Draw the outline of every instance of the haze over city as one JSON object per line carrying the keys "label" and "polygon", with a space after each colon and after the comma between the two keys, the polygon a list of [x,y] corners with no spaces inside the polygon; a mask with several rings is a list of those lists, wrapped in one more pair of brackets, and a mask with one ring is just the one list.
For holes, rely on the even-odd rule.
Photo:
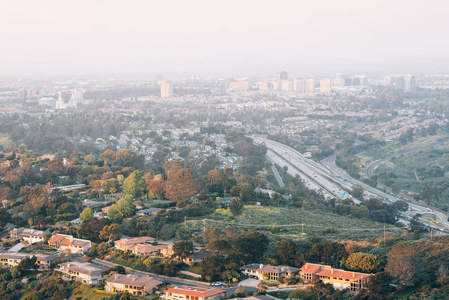
{"label": "haze over city", "polygon": [[449,299],[449,76],[448,1],[262,0],[169,0],[165,1],[119,0],[21,0],[0,2],[0,300],[336,300]]}
{"label": "haze over city", "polygon": [[162,72],[183,74],[196,73],[243,74],[268,73],[283,69],[300,74],[334,72],[378,73],[383,72],[410,73],[443,73],[448,71],[449,40],[445,36],[449,27],[449,20],[447,16],[448,2],[439,0],[430,2],[405,0],[389,1],[324,0],[312,1],[140,1],[92,1],[21,0],[17,1],[3,1],[0,5],[0,76],[20,75],[25,71],[31,75],[130,75]]}

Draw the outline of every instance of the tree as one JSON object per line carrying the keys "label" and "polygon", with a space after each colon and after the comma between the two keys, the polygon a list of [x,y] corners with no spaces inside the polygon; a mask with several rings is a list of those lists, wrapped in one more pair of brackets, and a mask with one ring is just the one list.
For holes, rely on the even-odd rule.
{"label": "tree", "polygon": [[243,203],[242,202],[239,198],[232,198],[229,204],[229,208],[232,214],[235,216],[241,215],[243,211],[244,207]]}
{"label": "tree", "polygon": [[245,203],[252,202],[256,201],[257,197],[257,196],[252,185],[251,185],[247,183],[242,183],[244,184],[239,184],[233,187],[230,191],[231,195],[235,196],[239,196],[241,200]]}
{"label": "tree", "polygon": [[113,204],[109,207],[108,212],[108,217],[112,219],[113,219],[117,216],[122,214],[121,213],[117,205],[118,204]]}
{"label": "tree", "polygon": [[183,260],[184,259],[193,253],[194,247],[192,242],[190,241],[181,241],[179,242],[175,242],[173,245],[174,256],[177,257],[178,257]]}
{"label": "tree", "polygon": [[174,229],[173,225],[168,224],[164,224],[161,229],[160,232],[160,237],[163,239],[167,239],[172,238],[175,232],[175,227]]}
{"label": "tree", "polygon": [[384,272],[380,272],[370,277],[369,281],[365,283],[364,288],[365,289],[362,294],[367,296],[367,298],[372,300],[379,299],[386,299],[392,290],[391,284],[391,277],[388,273]]}
{"label": "tree", "polygon": [[403,286],[411,286],[426,279],[427,275],[427,265],[420,251],[416,246],[402,242],[400,242],[393,246],[391,250],[388,254],[388,262],[384,270],[387,272],[394,278],[396,282]]}
{"label": "tree", "polygon": [[291,266],[295,264],[295,260],[297,253],[297,246],[295,242],[290,239],[289,239],[281,241],[277,245],[276,250],[275,250],[280,264]]}
{"label": "tree", "polygon": [[123,187],[124,185],[124,191],[127,195],[131,195],[133,199],[134,198],[141,197],[146,186],[145,184],[145,180],[143,178],[143,174],[141,171],[137,170],[133,172],[124,180]]}
{"label": "tree", "polygon": [[104,191],[107,193],[112,193],[112,191],[116,192],[119,188],[119,184],[118,180],[114,178],[111,178],[104,181],[102,186]]}
{"label": "tree", "polygon": [[449,284],[449,270],[447,266],[441,265],[440,266],[437,273],[438,277],[437,280],[439,284],[443,287]]}
{"label": "tree", "polygon": [[93,218],[94,216],[92,209],[88,208],[85,208],[80,215],[80,218],[82,222],[87,221]]}
{"label": "tree", "polygon": [[344,264],[348,270],[359,271],[367,273],[374,273],[379,271],[381,267],[381,262],[377,255],[370,254],[361,252],[353,253],[344,261]]}
{"label": "tree", "polygon": [[32,257],[28,257],[21,260],[19,264],[19,268],[23,270],[34,270],[38,269],[37,259],[36,256],[33,255]]}
{"label": "tree", "polygon": [[113,224],[104,226],[102,230],[100,231],[99,238],[104,241],[111,242],[109,241],[114,241],[120,238],[121,236],[121,232],[118,224],[114,223]]}
{"label": "tree", "polygon": [[173,160],[164,164],[164,168],[166,172],[167,176],[167,181],[165,184],[165,193],[168,198],[173,201],[178,202],[190,199],[193,195],[197,194],[199,190],[199,186],[194,176],[189,170],[185,168],[181,168],[181,163],[177,160]]}
{"label": "tree", "polygon": [[364,190],[362,186],[358,184],[356,184],[352,186],[350,193],[353,197],[360,199],[362,199],[363,198]]}
{"label": "tree", "polygon": [[263,255],[267,248],[268,244],[268,239],[266,235],[262,233],[250,230],[236,237],[233,244],[231,252],[236,255],[240,257],[244,263],[248,263],[252,262],[259,261],[263,258]]}
{"label": "tree", "polygon": [[133,199],[131,195],[128,195],[118,201],[117,202],[117,206],[121,214],[125,217],[131,216],[134,212],[135,207],[133,203]]}

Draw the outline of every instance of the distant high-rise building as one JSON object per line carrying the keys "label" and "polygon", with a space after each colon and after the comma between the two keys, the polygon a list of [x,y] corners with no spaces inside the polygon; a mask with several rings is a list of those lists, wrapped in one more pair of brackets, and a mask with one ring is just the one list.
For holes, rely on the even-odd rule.
{"label": "distant high-rise building", "polygon": [[168,98],[173,97],[173,86],[170,81],[163,81],[161,84],[161,97],[164,98]]}
{"label": "distant high-rise building", "polygon": [[288,92],[293,90],[292,82],[287,80],[280,80],[280,88],[283,92],[284,91]]}
{"label": "distant high-rise building", "polygon": [[325,78],[327,79],[322,79],[320,82],[320,92],[324,94],[329,94],[331,92],[332,84],[330,83],[333,81],[329,78]]}
{"label": "distant high-rise building", "polygon": [[300,94],[306,93],[306,80],[305,78],[301,78],[299,79],[294,79],[293,84],[293,91],[297,92],[298,93],[302,93]]}
{"label": "distant high-rise building", "polygon": [[332,85],[335,86],[345,86],[345,79],[342,74],[337,74],[335,78],[332,81]]}
{"label": "distant high-rise building", "polygon": [[27,90],[27,94],[26,98],[29,99],[37,99],[41,97],[43,93],[42,89],[36,88],[38,87],[33,87],[28,89]]}
{"label": "distant high-rise building", "polygon": [[65,108],[65,104],[62,97],[62,93],[60,91],[58,94],[58,98],[55,105],[55,108],[60,110]]}
{"label": "distant high-rise building", "polygon": [[278,72],[277,74],[277,78],[278,82],[280,80],[287,80],[288,78],[288,73],[284,71],[280,71],[282,72]]}
{"label": "distant high-rise building", "polygon": [[404,91],[408,92],[412,92],[416,91],[415,81],[415,77],[412,75],[404,75]]}
{"label": "distant high-rise building", "polygon": [[232,90],[237,90],[244,91],[249,90],[249,81],[245,79],[236,79],[238,80],[229,82],[229,89]]}
{"label": "distant high-rise building", "polygon": [[358,75],[354,77],[358,79],[358,83],[361,85],[367,85],[368,83],[368,77],[364,75]]}
{"label": "distant high-rise building", "polygon": [[385,86],[393,86],[395,82],[395,78],[391,76],[384,76],[384,82]]}
{"label": "distant high-rise building", "polygon": [[306,81],[306,85],[305,92],[308,94],[313,94],[315,91],[315,83],[314,79],[307,79]]}
{"label": "distant high-rise building", "polygon": [[404,91],[405,89],[405,81],[403,76],[395,76],[395,90],[397,90]]}
{"label": "distant high-rise building", "polygon": [[77,101],[79,101],[83,100],[83,91],[79,89],[73,89],[72,92],[72,98]]}
{"label": "distant high-rise building", "polygon": [[269,89],[269,87],[268,82],[258,82],[257,85],[259,89],[260,90],[261,90],[265,91]]}

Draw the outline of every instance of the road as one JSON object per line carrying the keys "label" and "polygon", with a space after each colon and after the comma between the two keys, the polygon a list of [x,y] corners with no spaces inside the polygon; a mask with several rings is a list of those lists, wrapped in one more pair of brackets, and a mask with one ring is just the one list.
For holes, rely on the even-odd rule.
{"label": "road", "polygon": [[[354,184],[358,184],[362,186],[365,191],[365,196],[374,196],[380,198],[389,203],[393,203],[399,200],[405,201],[383,192],[351,177],[347,172],[335,165],[335,155],[322,160],[320,164],[304,157],[301,153],[283,144],[260,137],[252,137],[256,143],[264,143],[269,150],[267,152],[267,158],[273,162],[281,166],[286,165],[293,168],[303,179],[306,178],[308,187],[317,190],[320,188],[326,190],[322,193],[327,194],[327,198],[331,195],[341,199],[347,196],[342,194],[344,189],[350,190]],[[441,212],[433,210],[424,205],[405,200],[409,205],[409,211],[404,214],[405,219],[410,219],[412,214],[419,213],[433,214],[442,225],[431,227],[444,230],[449,228],[449,223],[446,215]]]}
{"label": "road", "polygon": [[278,183],[279,187],[283,188],[285,186],[283,181],[277,169],[276,168],[275,164],[272,163],[271,168],[276,179]]}

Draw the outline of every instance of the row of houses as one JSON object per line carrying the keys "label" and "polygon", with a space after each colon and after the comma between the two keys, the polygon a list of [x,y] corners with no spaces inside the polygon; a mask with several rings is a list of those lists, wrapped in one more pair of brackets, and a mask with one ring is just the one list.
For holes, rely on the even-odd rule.
{"label": "row of houses", "polygon": [[361,290],[372,274],[360,273],[333,268],[328,265],[315,264],[311,263],[306,263],[302,268],[298,268],[287,266],[274,266],[259,264],[252,264],[246,265],[240,268],[244,274],[262,280],[266,279],[276,281],[281,277],[290,278],[297,276],[297,275],[304,280],[311,282],[320,280],[326,283],[330,283],[337,289],[343,289],[347,288],[351,291],[357,293]]}
{"label": "row of houses", "polygon": [[0,265],[4,267],[9,267],[18,266],[23,259],[29,258],[36,257],[36,263],[38,266],[38,270],[47,270],[51,269],[51,264],[55,261],[56,257],[52,255],[23,253],[0,253]]}

